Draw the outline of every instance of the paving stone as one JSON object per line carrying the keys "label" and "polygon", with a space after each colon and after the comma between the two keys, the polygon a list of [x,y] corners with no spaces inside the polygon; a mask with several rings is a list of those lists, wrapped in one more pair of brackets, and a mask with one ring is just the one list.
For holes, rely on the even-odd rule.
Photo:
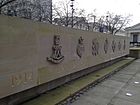
{"label": "paving stone", "polygon": [[140,104],[139,104],[132,102],[119,98],[114,98],[111,103],[107,104],[110,105],[140,105]]}
{"label": "paving stone", "polygon": [[[127,86],[127,87],[122,89],[117,96],[118,97],[122,99],[126,99],[125,100],[133,102],[138,103],[140,104],[140,88],[139,87],[135,87]],[[131,96],[127,96],[126,93],[129,93],[133,95]]]}
{"label": "paving stone", "polygon": [[[122,70],[118,73],[130,75],[134,75],[138,70],[134,69],[136,68],[128,69],[128,68],[124,70]],[[139,66],[139,68],[140,68],[140,67]]]}
{"label": "paving stone", "polygon": [[98,85],[109,87],[112,88],[121,89],[125,84],[125,83],[113,80],[109,79],[105,81]]}
{"label": "paving stone", "polygon": [[[90,103],[89,105],[107,105],[110,102],[110,99],[104,98],[104,97],[96,96],[95,94],[94,96],[91,97],[91,96],[87,96],[80,99],[80,100],[77,100],[77,104],[74,103],[74,104],[71,105],[87,105],[87,104],[85,104],[86,101],[87,103]],[[78,102],[79,101],[79,102]],[[85,101],[85,102],[84,101]]]}
{"label": "paving stone", "polygon": [[94,101],[91,99],[89,99],[84,97],[81,97],[80,100],[78,100],[71,104],[74,105],[98,105],[92,102]]}
{"label": "paving stone", "polygon": [[[140,59],[138,59],[131,64],[120,71],[111,77],[107,79],[101,83],[99,84],[95,87],[91,89],[86,93],[81,97],[83,98],[78,98],[80,99],[72,104],[73,105],[140,105],[140,64]],[[132,93],[132,96],[128,96],[130,92],[130,94],[131,95]],[[139,83],[133,83],[135,82],[139,82]],[[128,95],[125,94],[128,93]]]}
{"label": "paving stone", "polygon": [[92,89],[86,93],[85,94],[85,95],[90,96],[99,96],[104,98],[111,99],[113,97],[115,97],[113,96],[119,92],[119,89],[115,89],[110,87],[100,86],[96,86],[96,87]]}
{"label": "paving stone", "polygon": [[117,81],[122,82],[126,82],[133,76],[128,74],[116,73],[118,74],[116,74],[109,79]]}

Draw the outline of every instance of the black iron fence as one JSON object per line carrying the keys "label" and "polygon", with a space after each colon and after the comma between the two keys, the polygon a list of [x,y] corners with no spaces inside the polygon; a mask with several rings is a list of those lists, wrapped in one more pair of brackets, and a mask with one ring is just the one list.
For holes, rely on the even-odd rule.
{"label": "black iron fence", "polygon": [[130,42],[130,46],[140,46],[140,42]]}

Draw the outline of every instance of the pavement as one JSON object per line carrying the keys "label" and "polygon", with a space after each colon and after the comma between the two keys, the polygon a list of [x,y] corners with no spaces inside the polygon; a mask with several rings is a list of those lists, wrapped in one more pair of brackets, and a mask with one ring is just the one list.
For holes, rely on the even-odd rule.
{"label": "pavement", "polygon": [[[96,85],[93,85],[93,84],[97,84],[100,80],[100,82],[106,77],[112,74],[116,71],[120,70],[125,67],[131,63],[136,59],[132,58],[128,58],[125,58],[122,60],[113,64],[112,65],[94,72],[82,77],[67,83],[48,92],[40,95],[40,96],[26,102],[21,105],[63,105],[63,104],[67,105],[71,105],[71,103],[79,98],[80,94],[82,95],[83,91],[85,93],[84,96],[86,97],[82,97],[78,100],[84,101],[82,102],[76,103],[74,104],[78,105],[82,103],[84,105],[107,105],[113,97],[115,95],[114,92],[117,93],[118,93],[120,89],[124,86],[125,82],[127,82],[132,76],[136,71],[129,70],[128,74],[124,76],[124,73],[121,73],[114,75],[110,81],[105,81],[93,88],[94,90],[91,91],[87,93],[85,92],[90,89],[86,87],[88,87],[92,84],[91,88]],[[81,91],[78,95],[77,91],[78,92]],[[129,92],[128,95],[131,95]],[[68,99],[66,98],[71,97]],[[97,103],[102,103],[100,104]],[[74,94],[76,95],[73,95]]]}
{"label": "pavement", "polygon": [[132,63],[115,74],[109,78],[108,78],[94,87],[92,88],[87,92],[83,95],[77,100],[71,104],[69,105],[140,105],[140,59],[137,59]]}

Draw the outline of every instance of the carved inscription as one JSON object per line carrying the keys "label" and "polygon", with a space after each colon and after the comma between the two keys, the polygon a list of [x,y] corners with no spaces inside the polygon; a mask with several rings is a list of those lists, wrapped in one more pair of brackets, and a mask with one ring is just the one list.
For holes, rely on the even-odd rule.
{"label": "carved inscription", "polygon": [[106,39],[104,43],[104,51],[106,55],[108,51],[109,42],[108,44],[108,39]]}
{"label": "carved inscription", "polygon": [[26,73],[22,73],[16,74],[11,76],[11,86],[14,87],[24,84],[26,84],[32,81],[33,79],[33,72],[24,72]]}
{"label": "carved inscription", "polygon": [[81,37],[80,37],[78,41],[77,50],[76,51],[78,56],[81,58],[83,53],[84,53],[85,49],[83,41],[85,40]]}
{"label": "carved inscription", "polygon": [[92,40],[92,55],[95,56],[99,54],[99,44],[96,38]]}
{"label": "carved inscription", "polygon": [[62,46],[60,44],[60,36],[59,35],[55,35],[54,38],[54,42],[52,48],[52,55],[49,57],[47,57],[47,60],[51,62],[56,64],[61,63],[64,59],[64,57],[61,53]]}
{"label": "carved inscription", "polygon": [[116,46],[116,44],[114,40],[112,42],[112,51],[115,52]]}

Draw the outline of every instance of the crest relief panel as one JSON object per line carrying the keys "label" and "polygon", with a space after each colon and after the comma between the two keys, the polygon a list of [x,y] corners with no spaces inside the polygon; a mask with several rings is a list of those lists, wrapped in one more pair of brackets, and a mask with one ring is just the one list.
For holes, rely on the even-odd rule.
{"label": "crest relief panel", "polygon": [[106,38],[104,42],[104,53],[107,54],[109,45],[108,39]]}
{"label": "crest relief panel", "polygon": [[98,38],[96,38],[92,40],[92,54],[93,56],[97,56],[99,53],[99,43],[97,39]]}
{"label": "crest relief panel", "polygon": [[62,46],[60,44],[60,35],[54,35],[54,40],[52,48],[52,53],[50,57],[47,57],[47,59],[50,63],[51,62],[55,64],[58,64],[62,62],[64,59],[64,57],[61,52]]}
{"label": "crest relief panel", "polygon": [[85,50],[84,41],[84,40],[81,36],[78,40],[78,43],[76,51],[78,56],[81,58],[82,57]]}

